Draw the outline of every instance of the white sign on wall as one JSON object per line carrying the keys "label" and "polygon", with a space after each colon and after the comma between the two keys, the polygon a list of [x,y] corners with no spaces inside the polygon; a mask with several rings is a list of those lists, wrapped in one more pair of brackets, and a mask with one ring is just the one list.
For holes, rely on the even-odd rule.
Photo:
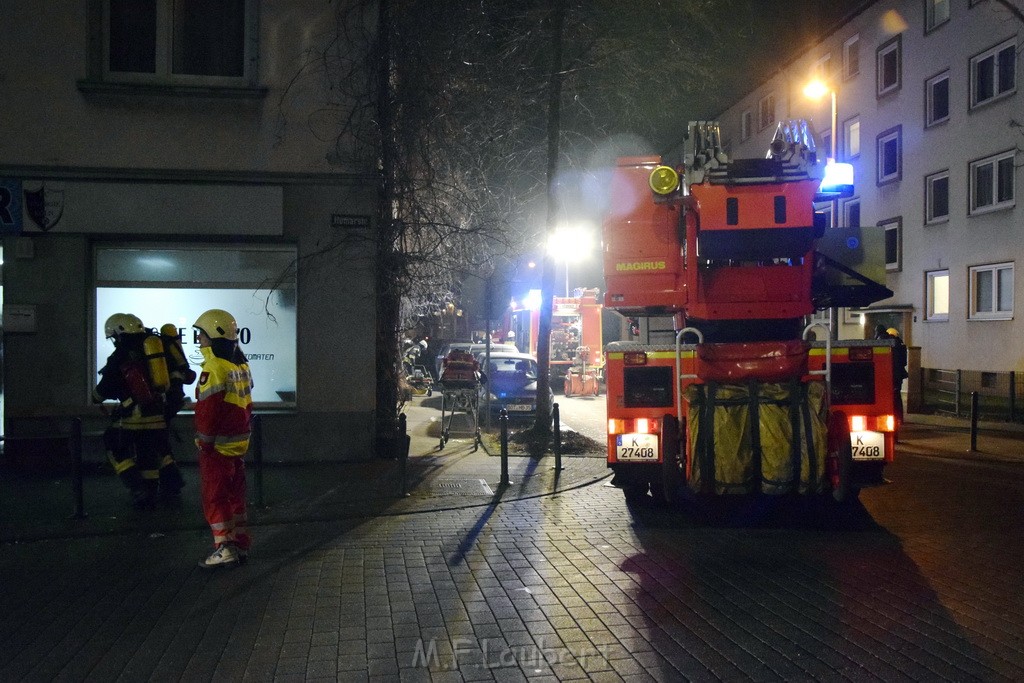
{"label": "white sign on wall", "polygon": [[[253,398],[255,402],[294,402],[296,389],[296,312],[294,291],[256,291],[252,289],[178,288],[106,288],[96,288],[96,370],[102,368],[113,349],[112,342],[104,338],[104,322],[115,313],[132,313],[141,318],[145,327],[158,329],[168,322],[178,327],[185,353],[192,367],[198,374],[203,360],[192,323],[207,309],[216,308],[227,310],[236,318],[239,328],[239,342],[242,350],[248,358],[254,382]],[[194,384],[186,389],[186,395],[194,397]]]}

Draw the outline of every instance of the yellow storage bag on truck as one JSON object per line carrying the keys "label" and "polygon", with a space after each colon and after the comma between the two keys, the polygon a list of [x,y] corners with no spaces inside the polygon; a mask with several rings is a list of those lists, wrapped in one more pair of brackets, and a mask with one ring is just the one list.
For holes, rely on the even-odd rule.
{"label": "yellow storage bag on truck", "polygon": [[770,494],[780,494],[792,492],[817,493],[824,489],[826,438],[823,382],[804,383],[794,381],[785,383],[765,383],[751,382],[743,385],[710,383],[690,385],[686,391],[688,440],[690,454],[689,485],[693,491],[726,494],[762,492]]}

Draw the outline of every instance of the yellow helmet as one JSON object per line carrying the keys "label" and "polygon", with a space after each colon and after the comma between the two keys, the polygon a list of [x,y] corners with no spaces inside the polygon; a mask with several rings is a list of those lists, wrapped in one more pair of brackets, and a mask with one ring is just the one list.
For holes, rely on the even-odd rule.
{"label": "yellow helmet", "polygon": [[130,334],[139,333],[144,331],[144,327],[141,320],[133,314],[115,313],[109,317],[105,323],[104,328],[106,338],[111,338],[116,339],[122,334]]}
{"label": "yellow helmet", "polygon": [[220,309],[210,309],[199,316],[193,326],[203,332],[211,339],[223,338],[232,341],[237,341],[237,323],[234,317],[227,311]]}
{"label": "yellow helmet", "polygon": [[895,328],[890,327],[885,331],[890,335],[894,337],[900,337],[900,335],[899,331]]}

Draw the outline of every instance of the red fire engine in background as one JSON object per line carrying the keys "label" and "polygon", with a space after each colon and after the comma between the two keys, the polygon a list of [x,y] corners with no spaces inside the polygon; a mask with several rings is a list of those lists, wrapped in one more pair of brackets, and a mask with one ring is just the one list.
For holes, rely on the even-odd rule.
{"label": "red fire engine in background", "polygon": [[[826,324],[806,324],[814,311],[843,306],[864,306],[892,295],[891,291],[815,248],[829,230],[813,203],[852,194],[852,171],[819,158],[806,121],[781,123],[765,159],[728,159],[721,149],[717,122],[690,122],[683,167],[664,166],[659,157],[619,158],[611,180],[609,211],[604,224],[605,305],[627,316],[673,316],[676,344],[611,343],[605,348],[608,428],[608,464],[628,498],[652,493],[670,500],[687,490],[695,494],[832,494],[837,501],[853,499],[862,487],[882,484],[884,466],[893,460],[896,428],[893,398],[892,340],[837,340]],[[836,184],[825,176],[844,169],[850,175]]]}
{"label": "red fire engine in background", "polygon": [[[553,301],[550,343],[550,375],[553,387],[561,382],[566,395],[581,394],[597,395],[600,390],[600,382],[604,361],[602,350],[602,306],[598,299],[598,289],[576,289],[571,297],[554,297]],[[511,314],[511,323],[515,342],[520,351],[536,356],[539,331],[539,305],[514,309]]]}

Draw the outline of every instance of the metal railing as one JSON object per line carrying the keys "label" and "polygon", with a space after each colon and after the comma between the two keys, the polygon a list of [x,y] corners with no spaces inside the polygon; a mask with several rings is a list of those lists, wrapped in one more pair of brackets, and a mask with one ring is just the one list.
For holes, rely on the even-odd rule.
{"label": "metal railing", "polygon": [[970,415],[971,395],[978,394],[977,417],[989,421],[1024,422],[1024,412],[1019,409],[1020,402],[1017,392],[1016,372],[1012,371],[973,371],[958,369],[942,369],[921,367],[921,390],[920,403],[922,412],[966,418]]}

